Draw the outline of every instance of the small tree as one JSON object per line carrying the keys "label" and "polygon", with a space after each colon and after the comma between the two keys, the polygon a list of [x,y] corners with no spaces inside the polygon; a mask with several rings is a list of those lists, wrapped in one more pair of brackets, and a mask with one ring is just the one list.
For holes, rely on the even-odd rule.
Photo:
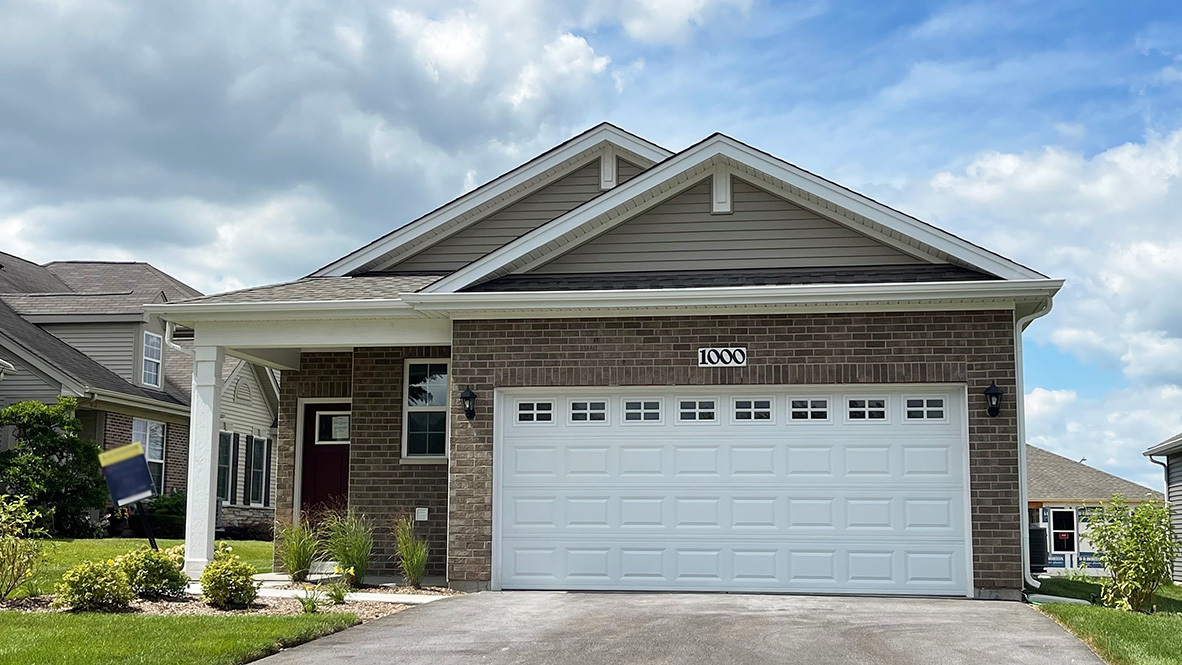
{"label": "small tree", "polygon": [[77,404],[76,399],[63,397],[53,406],[31,401],[21,402],[0,410],[0,426],[14,426],[18,443],[11,449],[0,453],[0,491],[28,497],[30,504],[49,520],[55,533],[67,536],[88,536],[94,533],[85,512],[103,507],[107,495],[98,460],[99,449],[97,445],[80,437],[81,424],[74,414]]}
{"label": "small tree", "polygon": [[1147,501],[1134,506],[1129,505],[1123,495],[1114,494],[1111,500],[1089,514],[1089,539],[1095,547],[1098,557],[1111,576],[1104,580],[1102,600],[1109,607],[1141,612],[1152,611],[1152,599],[1158,589],[1170,580],[1172,564],[1177,554],[1179,545],[1172,527],[1168,504],[1156,501]]}

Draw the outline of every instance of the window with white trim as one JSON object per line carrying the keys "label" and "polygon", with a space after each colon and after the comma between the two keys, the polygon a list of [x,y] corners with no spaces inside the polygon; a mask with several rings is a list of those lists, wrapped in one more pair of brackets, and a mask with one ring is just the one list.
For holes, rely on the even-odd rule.
{"label": "window with white trim", "polygon": [[943,420],[945,417],[945,400],[941,398],[907,397],[905,400],[905,408],[904,412],[906,420]]}
{"label": "window with white trim", "polygon": [[162,356],[162,336],[145,330],[143,340],[143,351],[142,382],[146,385],[159,388],[161,384]]}
{"label": "window with white trim", "polygon": [[734,399],[734,419],[741,422],[768,421],[772,420],[772,399],[748,398]]}
{"label": "window with white trim", "polygon": [[233,436],[232,432],[220,431],[219,436],[217,462],[217,498],[224,502],[230,501],[231,477],[231,471],[233,467],[232,453],[233,443]]}
{"label": "window with white trim", "polygon": [[547,401],[526,401],[517,403],[517,411],[516,418],[518,423],[531,423],[548,424],[554,422],[553,411],[553,402]]}
{"label": "window with white trim", "polygon": [[849,398],[847,401],[847,411],[848,419],[852,421],[887,421],[887,402],[885,398]]}
{"label": "window with white trim", "polygon": [[269,456],[270,440],[266,438],[254,437],[250,440],[251,451],[249,475],[250,499],[251,505],[267,505],[269,494]]}
{"label": "window with white trim", "polygon": [[139,442],[143,447],[156,494],[160,496],[163,492],[163,479],[165,459],[165,423],[135,418],[132,422],[132,443]]}
{"label": "window with white trim", "polygon": [[628,423],[643,422],[647,422],[652,423],[661,421],[661,402],[658,400],[641,400],[625,400],[624,405],[624,422]]}
{"label": "window with white trim", "polygon": [[605,423],[607,420],[607,402],[602,400],[574,400],[570,402],[570,421],[577,424],[584,423]]}
{"label": "window with white trim", "polygon": [[445,360],[426,359],[422,360],[408,360],[405,367],[404,434],[404,449],[402,454],[406,457],[442,458],[447,456],[449,363]]}
{"label": "window with white trim", "polygon": [[790,398],[789,405],[789,415],[791,421],[823,421],[829,419],[829,400],[826,398]]}
{"label": "window with white trim", "polygon": [[678,420],[682,422],[716,422],[716,400],[710,399],[701,400],[689,399],[678,399]]}

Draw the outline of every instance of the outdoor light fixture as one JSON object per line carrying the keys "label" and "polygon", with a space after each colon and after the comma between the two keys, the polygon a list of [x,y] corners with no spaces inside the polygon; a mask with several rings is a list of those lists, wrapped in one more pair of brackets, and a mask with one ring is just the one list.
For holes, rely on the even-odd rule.
{"label": "outdoor light fixture", "polygon": [[994,380],[989,387],[983,392],[987,399],[988,407],[987,412],[990,417],[995,417],[999,414],[1003,391],[997,386]]}
{"label": "outdoor light fixture", "polygon": [[460,395],[465,416],[469,419],[473,419],[475,415],[475,408],[476,394],[468,385]]}

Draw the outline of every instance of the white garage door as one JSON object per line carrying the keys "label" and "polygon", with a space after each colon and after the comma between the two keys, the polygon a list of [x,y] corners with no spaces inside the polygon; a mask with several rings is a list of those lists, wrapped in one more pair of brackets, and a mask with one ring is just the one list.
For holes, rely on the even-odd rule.
{"label": "white garage door", "polygon": [[875,389],[705,389],[573,389],[509,390],[498,393],[495,452],[494,583],[504,589],[588,589],[783,591],[842,593],[971,595],[965,480],[967,430],[963,387]]}

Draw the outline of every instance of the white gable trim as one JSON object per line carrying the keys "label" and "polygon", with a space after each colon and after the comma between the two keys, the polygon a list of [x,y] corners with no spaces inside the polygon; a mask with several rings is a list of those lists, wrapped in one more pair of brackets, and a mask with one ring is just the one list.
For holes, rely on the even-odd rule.
{"label": "white gable trim", "polygon": [[[343,276],[360,269],[469,211],[494,202],[549,171],[565,166],[567,162],[584,154],[610,145],[610,154],[617,154],[616,147],[626,157],[650,164],[659,162],[673,156],[672,152],[609,124],[604,123],[578,136],[387,235],[316,271],[311,276]],[[506,206],[512,200],[505,200]]]}
{"label": "white gable trim", "polygon": [[[550,259],[552,254],[565,252],[595,235],[579,228],[603,215],[609,216],[617,224],[634,215],[637,210],[669,196],[672,189],[657,191],[665,183],[674,180],[680,185],[702,173],[710,172],[714,164],[726,159],[744,165],[868,220],[889,231],[932,248],[966,264],[1006,279],[1044,279],[1044,275],[921,221],[723,135],[715,135],[655,166],[599,197],[546,224],[425,288],[422,292],[445,292],[456,291],[487,278],[510,273],[527,265],[537,265]],[[858,230],[880,239],[887,237],[866,224]],[[907,246],[910,254],[918,254],[918,248],[894,238],[891,244],[897,247]]]}

